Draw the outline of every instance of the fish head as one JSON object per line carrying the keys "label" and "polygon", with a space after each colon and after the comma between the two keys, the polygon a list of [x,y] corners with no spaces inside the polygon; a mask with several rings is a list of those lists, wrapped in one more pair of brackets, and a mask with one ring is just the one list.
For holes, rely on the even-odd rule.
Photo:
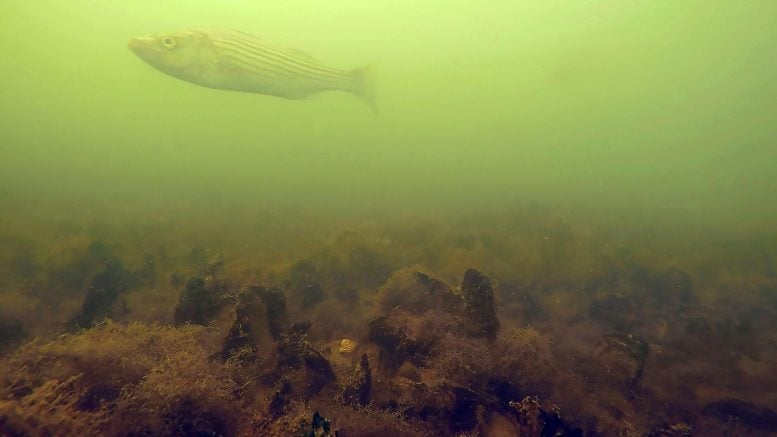
{"label": "fish head", "polygon": [[212,63],[208,61],[215,55],[213,47],[206,33],[191,30],[131,38],[128,43],[129,49],[148,64],[167,74],[183,79],[193,79]]}

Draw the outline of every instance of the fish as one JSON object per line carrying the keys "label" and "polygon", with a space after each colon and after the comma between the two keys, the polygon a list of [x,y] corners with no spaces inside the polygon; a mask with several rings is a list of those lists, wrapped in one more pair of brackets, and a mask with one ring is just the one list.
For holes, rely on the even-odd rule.
{"label": "fish", "polygon": [[201,86],[216,89],[261,94],[295,100],[307,99],[317,93],[325,91],[342,91],[355,95],[376,112],[373,78],[373,64],[351,70],[347,70],[326,66],[304,51],[281,47],[246,32],[231,29],[199,28],[131,38],[127,47],[142,60],[156,69],[172,77]]}

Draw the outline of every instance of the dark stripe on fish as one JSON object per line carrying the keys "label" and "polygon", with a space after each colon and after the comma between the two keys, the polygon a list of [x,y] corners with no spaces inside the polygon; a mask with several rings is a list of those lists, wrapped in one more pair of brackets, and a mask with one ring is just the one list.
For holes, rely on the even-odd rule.
{"label": "dark stripe on fish", "polygon": [[246,60],[246,58],[239,54],[231,52],[227,53],[226,52],[221,55],[234,64],[250,73],[269,77],[274,79],[283,81],[297,78],[297,76],[293,73],[283,70],[274,69],[266,65],[259,65]]}
{"label": "dark stripe on fish", "polygon": [[230,42],[222,41],[217,41],[216,45],[222,50],[222,55],[236,60],[243,64],[262,71],[271,71],[276,74],[291,78],[297,78],[301,76],[311,77],[317,79],[329,79],[322,76],[318,76],[314,73],[303,70],[298,68],[290,67],[275,63],[272,58],[247,52],[241,47]]}
{"label": "dark stripe on fish", "polygon": [[261,39],[246,33],[238,31],[230,31],[232,32],[220,34],[220,37],[230,39],[246,46],[265,53],[271,56],[277,57],[304,68],[310,68],[319,71],[339,76],[347,74],[341,70],[334,69],[321,65],[306,58],[294,56],[274,49],[263,44]]}
{"label": "dark stripe on fish", "polygon": [[324,81],[350,81],[350,76],[342,72],[335,72],[320,68],[312,64],[307,65],[299,63],[294,63],[286,61],[283,57],[277,56],[272,52],[267,52],[262,48],[250,45],[242,41],[231,38],[222,38],[214,39],[214,43],[222,48],[232,52],[233,55],[241,56],[247,63],[252,64],[264,70],[260,65],[272,68],[299,76],[304,76]]}

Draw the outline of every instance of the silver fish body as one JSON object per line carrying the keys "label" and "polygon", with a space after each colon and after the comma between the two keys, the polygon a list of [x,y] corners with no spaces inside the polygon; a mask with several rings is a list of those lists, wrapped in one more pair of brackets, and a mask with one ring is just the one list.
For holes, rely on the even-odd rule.
{"label": "silver fish body", "polygon": [[269,95],[293,99],[303,99],[322,91],[337,90],[352,93],[366,102],[371,108],[375,109],[370,68],[366,67],[348,71],[326,66],[300,51],[275,47],[252,35],[240,31],[224,29],[190,29],[179,32],[133,38],[128,43],[129,48],[140,58],[155,68],[169,75],[188,82],[211,88]]}

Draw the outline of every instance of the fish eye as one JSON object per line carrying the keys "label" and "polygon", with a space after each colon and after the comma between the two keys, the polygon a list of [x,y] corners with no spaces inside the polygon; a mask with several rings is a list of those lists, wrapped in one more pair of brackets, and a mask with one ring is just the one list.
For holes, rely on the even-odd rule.
{"label": "fish eye", "polygon": [[176,46],[176,42],[173,38],[169,37],[166,37],[162,39],[162,45],[163,45],[169,49],[175,48]]}

